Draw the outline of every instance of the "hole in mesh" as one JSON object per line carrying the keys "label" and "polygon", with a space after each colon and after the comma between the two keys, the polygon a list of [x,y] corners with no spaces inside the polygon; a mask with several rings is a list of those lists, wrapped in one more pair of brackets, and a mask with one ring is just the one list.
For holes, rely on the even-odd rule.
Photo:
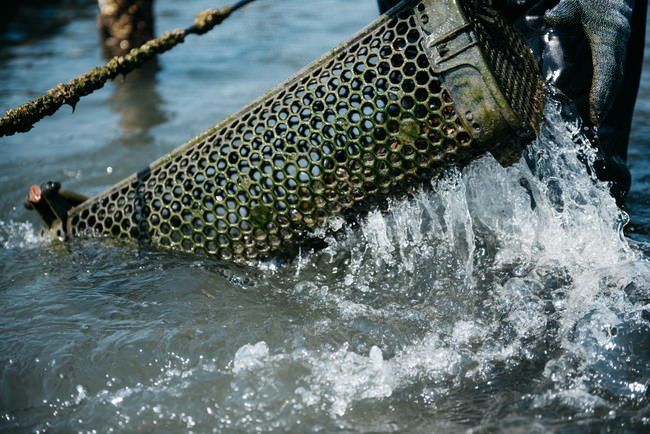
{"label": "hole in mesh", "polygon": [[308,159],[306,157],[302,156],[297,159],[298,167],[303,168],[307,167],[308,163]]}
{"label": "hole in mesh", "polygon": [[379,79],[378,79],[375,85],[377,91],[382,92],[386,92],[388,89],[390,85],[389,86],[389,81],[385,78],[381,78]]}
{"label": "hole in mesh", "polygon": [[275,182],[281,182],[285,179],[285,175],[282,171],[278,170],[273,173],[273,178]]}
{"label": "hole in mesh", "polygon": [[429,101],[429,106],[430,110],[434,110],[435,111],[439,110],[441,106],[441,100],[435,97],[431,97]]}
{"label": "hole in mesh", "polygon": [[442,89],[441,90],[440,82],[436,79],[432,80],[431,80],[429,84],[429,91],[432,93],[436,94],[440,93]]}
{"label": "hole in mesh", "polygon": [[327,142],[325,142],[321,148],[324,154],[331,155],[333,151],[333,148],[331,143]]}
{"label": "hole in mesh", "polygon": [[465,132],[460,132],[457,136],[457,141],[458,139],[461,143],[465,144],[469,143],[471,139],[469,135]]}
{"label": "hole in mesh", "polygon": [[415,92],[415,97],[418,101],[422,102],[426,100],[428,96],[428,92],[423,88],[418,88]]}
{"label": "hole in mesh", "polygon": [[374,125],[371,120],[367,119],[364,119],[361,124],[361,127],[363,131],[368,132],[372,131],[372,130],[374,127]]}
{"label": "hole in mesh", "polygon": [[429,117],[428,121],[429,125],[435,128],[439,127],[440,126],[442,122],[441,118],[437,115],[435,114],[431,114]]}
{"label": "hole in mesh", "polygon": [[302,137],[308,137],[311,130],[310,130],[309,126],[306,125],[302,123],[298,129],[298,134]]}
{"label": "hole in mesh", "polygon": [[428,145],[426,141],[423,138],[419,138],[415,140],[414,144],[417,149],[421,151],[425,151],[427,149]]}
{"label": "hole in mesh", "polygon": [[386,121],[386,117],[384,113],[382,112],[376,112],[374,118],[375,124],[377,125],[381,125],[385,123]]}
{"label": "hole in mesh", "polygon": [[313,133],[310,137],[310,142],[312,145],[317,147],[321,145],[322,141],[322,139],[321,135],[317,133]]}
{"label": "hole in mesh", "polygon": [[285,211],[287,209],[287,205],[284,201],[280,200],[277,200],[275,204],[275,209],[281,212]]}
{"label": "hole in mesh", "polygon": [[422,119],[424,119],[426,117],[427,113],[426,107],[424,105],[420,104],[417,104],[413,112],[417,118]]}
{"label": "hole in mesh", "polygon": [[[273,164],[276,168],[281,169],[284,167],[285,163],[284,157],[280,155],[276,155],[273,159]],[[266,163],[262,166],[265,173],[270,173],[270,169],[268,172],[265,168],[269,165]]]}
{"label": "hole in mesh", "polygon": [[355,110],[351,111],[350,111],[348,115],[348,118],[351,122],[356,123],[360,122],[361,118],[361,116],[359,112]]}
{"label": "hole in mesh", "polygon": [[209,253],[210,252],[212,254],[216,253],[217,249],[217,246],[215,242],[211,240],[210,240],[206,243],[206,247]]}
{"label": "hole in mesh", "polygon": [[438,131],[431,131],[427,136],[430,141],[435,144],[439,144],[442,138]]}
{"label": "hole in mesh", "polygon": [[227,163],[225,159],[221,158],[217,163],[217,169],[220,171],[224,171],[227,167]]}
{"label": "hole in mesh", "polygon": [[456,127],[454,124],[450,123],[446,123],[442,128],[444,134],[450,137],[454,135],[456,132]]}
{"label": "hole in mesh", "polygon": [[361,96],[358,94],[352,94],[349,99],[350,103],[350,105],[354,108],[358,108],[361,104]]}
{"label": "hole in mesh", "polygon": [[229,223],[232,224],[236,224],[239,220],[238,216],[234,213],[228,213],[227,217],[226,217]]}
{"label": "hole in mesh", "polygon": [[249,215],[249,209],[245,206],[240,206],[238,210],[239,215],[243,218],[247,218]]}
{"label": "hole in mesh", "polygon": [[406,79],[402,84],[402,88],[404,91],[405,92],[409,93],[413,91],[415,88],[415,84],[413,80],[409,79]]}
{"label": "hole in mesh", "polygon": [[373,131],[373,135],[375,138],[375,139],[380,141],[384,140],[387,136],[387,135],[386,131],[382,128],[378,128]]}
{"label": "hole in mesh", "polygon": [[[353,54],[349,54],[345,59],[344,66],[348,67],[348,68],[352,66],[353,65],[355,60],[356,60],[356,56]],[[349,49],[349,51],[354,52],[358,48],[358,44],[354,44],[356,45]]]}
{"label": "hole in mesh", "polygon": [[318,117],[316,117],[311,120],[310,124],[313,129],[321,129],[323,126],[324,125],[322,119]]}
{"label": "hole in mesh", "polygon": [[326,87],[322,85],[319,85],[314,91],[315,96],[318,98],[322,98],[326,95],[327,91]]}
{"label": "hole in mesh", "polygon": [[407,37],[408,42],[413,43],[417,42],[420,38],[420,32],[416,29],[412,29],[408,32]]}
{"label": "hole in mesh", "polygon": [[272,204],[274,200],[273,196],[269,193],[267,192],[262,195],[262,202],[265,204]]}
{"label": "hole in mesh", "polygon": [[403,21],[400,21],[396,27],[396,30],[397,34],[403,35],[404,34],[408,31],[409,27],[407,22]]}
{"label": "hole in mesh", "polygon": [[397,133],[399,130],[399,123],[395,120],[390,120],[387,124],[388,131],[393,134]]}
{"label": "hole in mesh", "polygon": [[193,246],[193,243],[188,239],[183,239],[183,240],[181,244],[182,248],[186,251],[191,251]]}
{"label": "hole in mesh", "polygon": [[238,167],[240,173],[245,174],[249,172],[250,170],[250,166],[248,162],[249,161],[243,160],[239,162]]}
{"label": "hole in mesh", "polygon": [[[192,241],[193,241],[195,245],[201,246],[205,243],[205,239],[204,239],[202,234],[194,234],[192,237]],[[201,254],[205,255],[205,250],[200,247],[196,247],[198,248],[194,249],[194,254],[196,254],[201,255]]]}
{"label": "hole in mesh", "polygon": [[348,145],[347,150],[348,154],[352,156],[356,156],[360,154],[360,148],[357,144],[353,143],[352,143]]}
{"label": "hole in mesh", "polygon": [[306,173],[301,171],[301,172],[298,173],[298,181],[304,184],[308,184],[310,180],[309,175]]}
{"label": "hole in mesh", "polygon": [[341,134],[337,134],[335,138],[335,145],[338,147],[344,147],[347,143],[347,138],[345,135]]}
{"label": "hole in mesh", "polygon": [[399,71],[393,70],[395,71],[391,71],[389,78],[390,82],[394,84],[398,84],[402,81],[403,77],[402,73]]}
{"label": "hole in mesh", "polygon": [[[387,44],[391,43],[395,36],[395,34],[393,30],[385,30],[382,35],[382,39],[383,43]],[[394,25],[395,21],[390,21],[392,22],[388,25]]]}
{"label": "hole in mesh", "polygon": [[192,235],[192,227],[188,224],[183,224],[181,227],[181,232],[185,235],[187,236]]}
{"label": "hole in mesh", "polygon": [[326,170],[333,170],[334,166],[334,162],[332,159],[328,157],[323,160],[323,168]]}
{"label": "hole in mesh", "polygon": [[220,232],[224,233],[228,228],[228,224],[223,220],[217,220],[216,225],[217,230]]}
{"label": "hole in mesh", "polygon": [[377,74],[386,76],[385,75],[389,74],[390,70],[390,66],[388,62],[382,61],[377,67]]}
{"label": "hole in mesh", "polygon": [[454,118],[455,114],[455,111],[453,107],[449,106],[443,108],[442,113],[446,119],[450,120]]}
{"label": "hole in mesh", "polygon": [[285,182],[285,188],[290,191],[294,191],[297,187],[297,184],[295,180],[291,178],[288,178]]}
{"label": "hole in mesh", "polygon": [[407,45],[406,41],[403,38],[399,37],[401,38],[397,38],[393,44],[393,48],[394,48],[397,50],[403,50]]}
{"label": "hole in mesh", "polygon": [[299,125],[300,121],[299,117],[295,115],[293,115],[288,119],[287,123],[290,128],[295,128]]}
{"label": "hole in mesh", "polygon": [[213,239],[217,234],[216,230],[211,226],[206,226],[205,228],[204,226],[203,232],[207,238]]}
{"label": "hole in mesh", "polygon": [[285,124],[281,123],[276,126],[275,131],[276,134],[281,137],[286,134],[288,128]]}
{"label": "hole in mesh", "polygon": [[427,56],[423,54],[420,54],[417,58],[417,63],[418,67],[424,69],[429,67],[429,62]]}
{"label": "hole in mesh", "polygon": [[238,188],[236,184],[232,182],[228,182],[226,186],[226,191],[231,195],[236,195],[238,191]]}
{"label": "hole in mesh", "polygon": [[223,248],[219,250],[219,256],[225,260],[231,260],[233,256],[233,254],[230,249],[226,248]]}
{"label": "hole in mesh", "polygon": [[395,104],[390,104],[387,109],[387,111],[388,115],[392,117],[398,117],[401,111],[399,105]]}
{"label": "hole in mesh", "polygon": [[229,197],[226,201],[226,206],[229,210],[233,210],[237,207],[237,203],[234,199],[230,198]]}
{"label": "hole in mesh", "polygon": [[340,81],[337,77],[333,77],[328,81],[327,85],[328,89],[332,91],[336,90],[340,83]]}
{"label": "hole in mesh", "polygon": [[414,107],[414,102],[413,98],[407,95],[408,96],[403,97],[401,102],[402,106],[403,107],[407,110],[409,110]]}
{"label": "hole in mesh", "polygon": [[339,163],[343,163],[347,160],[347,156],[345,152],[342,150],[340,150],[335,153],[335,158]]}
{"label": "hole in mesh", "polygon": [[308,106],[312,104],[314,100],[314,96],[310,93],[307,93],[302,99],[303,104]]}

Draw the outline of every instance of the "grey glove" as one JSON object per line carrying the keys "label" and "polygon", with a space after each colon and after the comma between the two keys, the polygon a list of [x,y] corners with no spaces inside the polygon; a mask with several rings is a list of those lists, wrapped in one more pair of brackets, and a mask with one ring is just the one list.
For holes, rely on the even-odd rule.
{"label": "grey glove", "polygon": [[627,45],[631,33],[630,22],[634,0],[561,0],[558,5],[546,13],[545,18],[550,25],[559,27],[580,24],[587,37],[591,48],[592,55],[593,73],[590,95],[590,116],[595,125],[599,126],[607,114],[613,103],[623,76]]}

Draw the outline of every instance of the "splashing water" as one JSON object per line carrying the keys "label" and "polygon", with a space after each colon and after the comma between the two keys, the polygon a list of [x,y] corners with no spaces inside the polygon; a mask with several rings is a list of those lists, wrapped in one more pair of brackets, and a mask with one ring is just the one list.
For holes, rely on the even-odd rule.
{"label": "splashing water", "polygon": [[38,235],[33,225],[29,222],[19,222],[11,221],[5,222],[0,220],[0,247],[7,249],[23,249],[36,246],[41,245],[47,241],[46,237]]}
{"label": "splashing water", "polygon": [[[281,352],[266,359],[271,363],[301,363],[309,374],[308,384],[295,389],[305,405],[326,408],[332,418],[341,416],[361,401],[405,394],[432,407],[444,407],[444,402],[459,389],[484,387],[496,378],[514,375],[526,383],[515,387],[531,412],[543,409],[569,412],[580,417],[614,417],[619,406],[624,409],[648,409],[647,390],[650,376],[647,338],[650,302],[650,266],[627,243],[621,233],[627,218],[608,193],[608,186],[594,178],[590,165],[597,156],[581,133],[578,121],[565,121],[559,101],[548,104],[540,137],[526,149],[521,162],[504,169],[489,155],[460,172],[451,170],[443,179],[434,182],[434,191],[417,192],[411,200],[394,202],[386,213],[372,212],[358,231],[349,231],[342,241],[331,240],[328,249],[301,260],[296,282],[276,273],[274,287],[290,288],[287,293],[331,312],[324,324],[313,324],[312,334],[323,334],[322,330],[342,328],[364,335],[327,350],[306,351],[302,346],[290,353]],[[268,381],[268,372],[262,368],[257,381]]]}
{"label": "splashing water", "polygon": [[[451,170],[428,190],[414,192],[411,198],[392,202],[386,212],[372,212],[356,229],[346,229],[343,237],[328,239],[327,249],[302,255],[290,264],[241,267],[161,252],[129,251],[130,247],[82,247],[68,259],[50,260],[50,274],[37,286],[42,302],[17,302],[1,329],[15,328],[0,345],[3,362],[0,424],[37,430],[136,430],[143,429],[214,431],[390,431],[457,432],[461,430],[547,431],[577,424],[587,429],[605,426],[648,427],[650,366],[650,267],[647,259],[627,243],[621,232],[627,218],[608,193],[608,186],[594,179],[589,164],[596,157],[574,121],[566,121],[559,102],[550,101],[539,139],[529,145],[520,161],[505,169],[488,155],[461,171]],[[35,244],[33,227],[0,223],[0,242],[6,248],[22,248],[19,232],[28,246]],[[30,354],[30,340],[44,348]],[[29,319],[19,320],[22,310]]]}

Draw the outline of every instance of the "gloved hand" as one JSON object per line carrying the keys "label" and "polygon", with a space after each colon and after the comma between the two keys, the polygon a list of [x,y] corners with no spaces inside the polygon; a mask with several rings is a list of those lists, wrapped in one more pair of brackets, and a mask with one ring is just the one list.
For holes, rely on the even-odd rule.
{"label": "gloved hand", "polygon": [[604,119],[612,105],[623,77],[627,45],[631,33],[630,22],[634,0],[560,0],[556,7],[546,13],[545,18],[548,24],[558,27],[578,24],[582,26],[590,45],[592,54],[593,74],[590,95],[590,116],[593,123],[598,127]]}

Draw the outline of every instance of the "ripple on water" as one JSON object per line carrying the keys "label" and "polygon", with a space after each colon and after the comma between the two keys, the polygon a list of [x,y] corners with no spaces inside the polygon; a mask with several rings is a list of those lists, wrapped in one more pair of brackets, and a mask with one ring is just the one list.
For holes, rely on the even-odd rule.
{"label": "ripple on water", "polygon": [[[62,248],[65,252],[43,262],[40,275],[16,276],[13,287],[0,293],[13,308],[0,318],[1,419],[7,426],[34,430],[301,431],[426,431],[493,430],[546,431],[577,424],[586,428],[647,427],[650,312],[650,268],[647,256],[621,235],[626,219],[607,192],[607,186],[592,179],[584,163],[594,156],[584,144],[574,145],[578,125],[560,119],[557,105],[550,103],[540,139],[530,146],[521,161],[505,169],[488,155],[461,172],[452,170],[425,191],[414,192],[412,199],[392,202],[385,213],[375,212],[340,239],[330,239],[326,250],[306,253],[290,264],[236,265],[106,242],[83,242]],[[26,255],[48,249],[29,224],[0,222],[1,256]]]}

